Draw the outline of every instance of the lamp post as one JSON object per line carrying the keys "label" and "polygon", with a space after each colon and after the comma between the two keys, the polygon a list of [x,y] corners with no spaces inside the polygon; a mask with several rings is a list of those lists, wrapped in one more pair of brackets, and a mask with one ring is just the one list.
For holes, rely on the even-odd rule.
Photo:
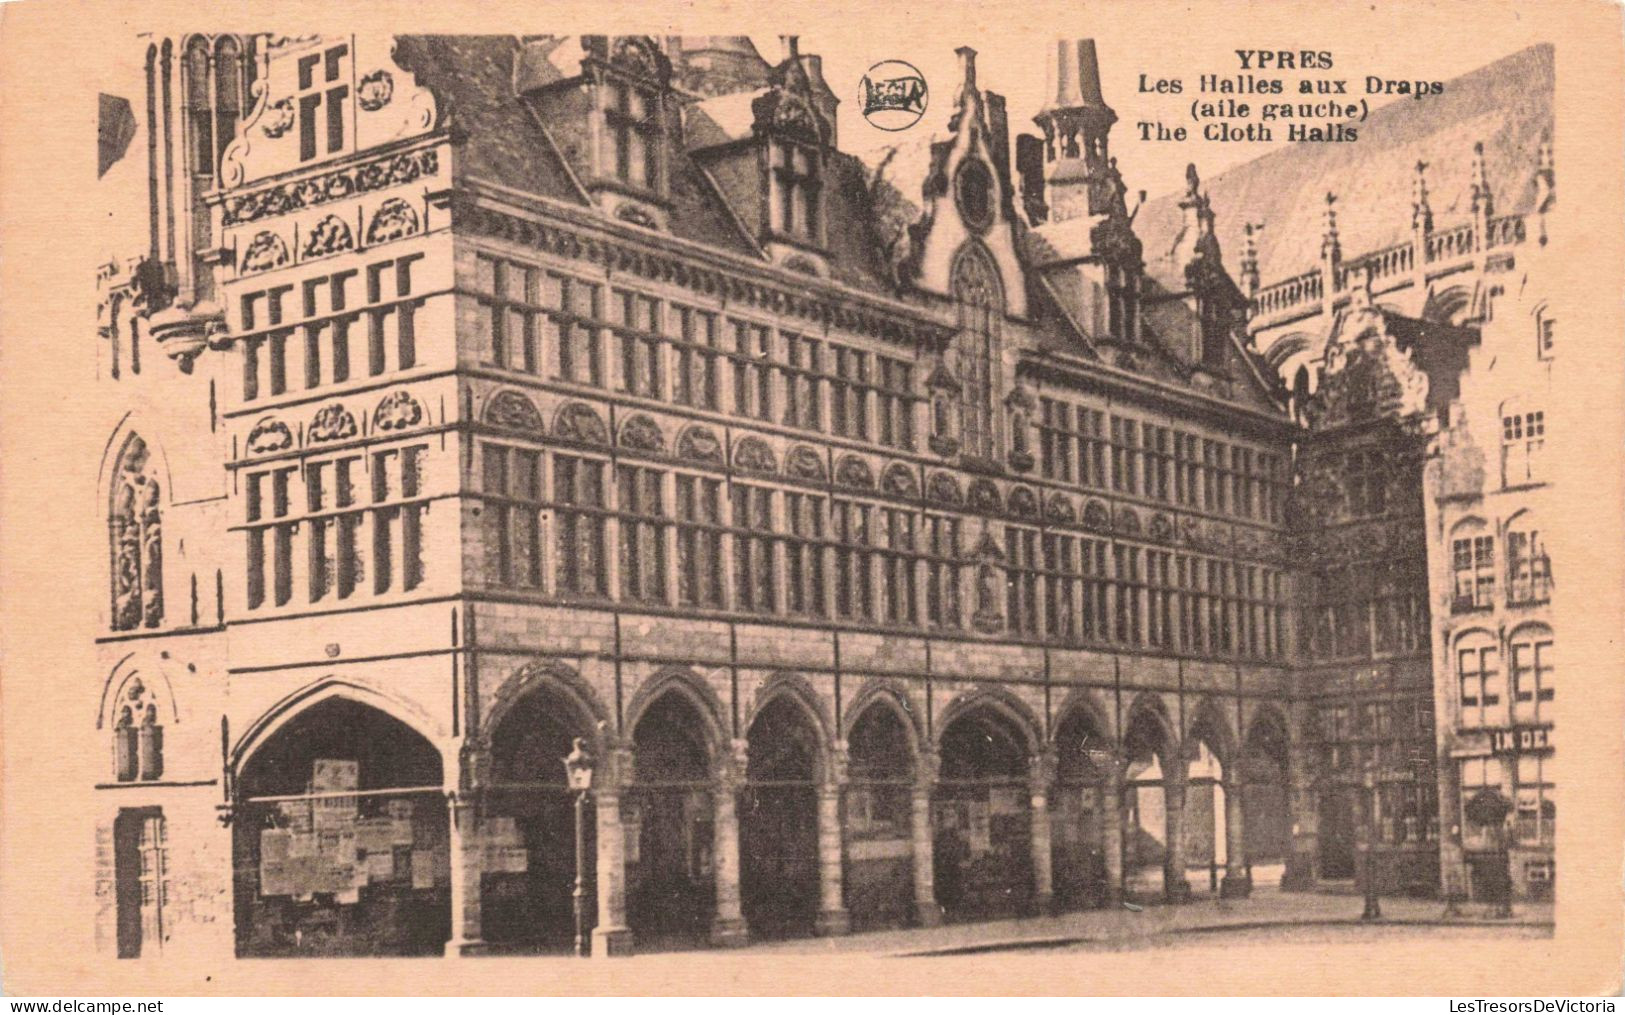
{"label": "lamp post", "polygon": [[1376,816],[1377,798],[1374,768],[1367,766],[1364,775],[1364,785],[1367,801],[1365,826],[1364,891],[1364,909],[1361,916],[1362,921],[1380,920],[1382,916],[1373,865],[1373,856],[1376,837]]}
{"label": "lamp post", "polygon": [[575,938],[575,956],[585,958],[589,953],[589,940],[584,906],[585,900],[586,830],[586,801],[592,785],[594,757],[586,750],[584,739],[574,738],[572,753],[563,760],[569,789],[574,793],[575,839],[575,878],[573,894],[573,907]]}

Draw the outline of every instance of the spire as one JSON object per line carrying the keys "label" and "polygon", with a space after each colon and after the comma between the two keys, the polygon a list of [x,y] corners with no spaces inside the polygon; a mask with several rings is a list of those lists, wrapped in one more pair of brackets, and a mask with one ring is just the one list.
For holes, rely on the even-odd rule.
{"label": "spire", "polygon": [[1552,139],[1549,130],[1543,134],[1538,148],[1536,181],[1537,187],[1536,208],[1541,211],[1547,210],[1554,196],[1555,188],[1555,178]]}
{"label": "spire", "polygon": [[1117,211],[1123,187],[1112,164],[1108,148],[1109,131],[1117,116],[1102,98],[1096,49],[1092,39],[1059,40],[1049,54],[1045,102],[1033,121],[1043,130],[1045,175],[1052,219],[1059,220],[1082,216],[1103,216]]}
{"label": "spire", "polygon": [[1420,160],[1416,164],[1414,174],[1413,205],[1413,230],[1422,233],[1430,233],[1433,228],[1433,220],[1431,211],[1425,174],[1428,164]]}
{"label": "spire", "polygon": [[1474,148],[1474,155],[1472,167],[1472,206],[1475,214],[1481,214],[1486,217],[1493,215],[1493,200],[1488,180],[1484,152],[1483,142],[1476,142]]}
{"label": "spire", "polygon": [[1102,95],[1094,39],[1057,40],[1054,58],[1049,64],[1045,103],[1040,112],[1060,110],[1095,108],[1111,112]]}

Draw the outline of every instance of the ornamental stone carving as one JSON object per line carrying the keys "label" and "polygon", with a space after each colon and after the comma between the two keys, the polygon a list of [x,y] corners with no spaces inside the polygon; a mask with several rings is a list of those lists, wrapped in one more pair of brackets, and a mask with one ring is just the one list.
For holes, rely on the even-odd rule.
{"label": "ornamental stone carving", "polygon": [[307,431],[309,440],[314,443],[325,443],[352,438],[358,433],[355,417],[340,404],[334,403],[319,410],[312,419]]}
{"label": "ornamental stone carving", "polygon": [[628,419],[622,426],[620,437],[621,446],[634,450],[657,454],[665,452],[665,443],[663,433],[653,419],[645,414],[637,414]]}
{"label": "ornamental stone carving", "polygon": [[388,104],[393,94],[393,78],[388,71],[380,68],[362,77],[359,83],[357,91],[358,104],[363,111],[376,112]]}
{"label": "ornamental stone carving", "polygon": [[1091,499],[1086,502],[1083,514],[1083,523],[1087,528],[1099,532],[1103,532],[1109,530],[1111,526],[1110,513],[1105,503],[1096,499]]}
{"label": "ornamental stone carving", "polygon": [[405,429],[417,425],[423,421],[425,415],[420,403],[404,390],[399,390],[388,395],[380,401],[373,414],[373,425],[375,429],[387,432]]}
{"label": "ornamental stone carving", "polygon": [[952,506],[959,506],[963,501],[963,495],[958,481],[950,474],[946,472],[937,472],[932,474],[928,482],[928,493],[930,500],[937,503]]}
{"label": "ornamental stone carving", "polygon": [[1138,516],[1131,508],[1124,507],[1119,510],[1116,522],[1116,529],[1124,535],[1137,536],[1141,533],[1141,524]]}
{"label": "ornamental stone carving", "polygon": [[248,435],[246,446],[250,454],[268,454],[287,449],[293,445],[293,437],[290,429],[283,422],[271,417],[267,417],[257,422]]}
{"label": "ornamental stone carving", "polygon": [[484,415],[485,422],[495,426],[518,430],[541,436],[544,429],[541,415],[528,397],[516,391],[503,391],[493,395],[487,404]]}
{"label": "ornamental stone carving", "polygon": [[415,234],[419,231],[419,218],[416,211],[402,199],[392,198],[382,203],[372,219],[367,231],[366,240],[369,245],[388,242]]}
{"label": "ornamental stone carving", "polygon": [[307,236],[303,251],[303,257],[317,257],[351,249],[354,245],[352,232],[348,225],[334,215],[328,215],[314,226]]}
{"label": "ornamental stone carving", "polygon": [[974,510],[985,513],[995,513],[1002,509],[1002,501],[996,485],[990,480],[978,478],[971,483],[968,496],[969,506]]}
{"label": "ornamental stone carving", "polygon": [[724,460],[722,445],[712,430],[702,426],[691,426],[679,436],[676,450],[679,457],[692,461],[713,465],[722,465]]}
{"label": "ornamental stone carving", "polygon": [[245,274],[268,270],[286,265],[289,260],[289,253],[285,242],[274,232],[266,230],[257,234],[246,249],[241,262],[241,272]]}
{"label": "ornamental stone carving", "polygon": [[1046,515],[1049,520],[1063,524],[1073,524],[1076,520],[1076,510],[1071,500],[1059,492],[1050,495],[1046,504]]}
{"label": "ornamental stone carving", "polygon": [[868,463],[857,456],[849,455],[842,458],[836,466],[835,481],[838,485],[861,489],[874,489],[875,483],[874,474]]}
{"label": "ornamental stone carving", "polygon": [[734,467],[741,471],[763,474],[773,474],[777,472],[777,465],[771,449],[764,440],[754,437],[746,437],[739,440],[734,449],[733,460]]}
{"label": "ornamental stone carving", "polygon": [[1011,514],[1023,518],[1037,518],[1039,511],[1038,498],[1032,489],[1024,486],[1017,486],[1011,490],[1008,500],[1008,507]]}
{"label": "ornamental stone carving", "polygon": [[554,436],[560,440],[597,445],[608,445],[609,441],[607,428],[603,420],[595,410],[586,404],[577,402],[568,404],[561,408],[556,417],[553,429]]}
{"label": "ornamental stone carving", "polygon": [[882,489],[887,493],[900,498],[916,498],[919,493],[919,484],[913,469],[901,463],[894,463],[884,470],[882,481]]}
{"label": "ornamental stone carving", "polygon": [[824,457],[814,448],[804,445],[798,445],[791,448],[786,457],[786,469],[791,476],[802,479],[822,481],[826,476]]}
{"label": "ornamental stone carving", "polygon": [[1149,532],[1152,539],[1164,543],[1172,542],[1174,538],[1174,528],[1172,520],[1168,514],[1159,512],[1153,515],[1150,523]]}

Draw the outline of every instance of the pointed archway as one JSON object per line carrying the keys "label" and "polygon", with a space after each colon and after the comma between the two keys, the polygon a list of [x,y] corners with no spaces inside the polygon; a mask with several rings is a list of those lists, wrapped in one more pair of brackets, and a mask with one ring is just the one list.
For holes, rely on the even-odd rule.
{"label": "pointed archway", "polygon": [[420,732],[381,710],[344,696],[323,699],[282,723],[238,763],[233,821],[234,887],[237,953],[243,957],[440,955],[450,932],[449,826],[440,753]]}
{"label": "pointed archway", "polygon": [[1051,799],[1053,874],[1056,907],[1060,909],[1097,908],[1104,905],[1108,889],[1106,824],[1119,820],[1116,803],[1108,788],[1107,766],[1113,763],[1110,745],[1095,717],[1083,708],[1074,708],[1064,716],[1056,731],[1056,781]]}
{"label": "pointed archway", "polygon": [[629,924],[642,950],[691,945],[706,939],[716,907],[715,842],[711,724],[692,696],[672,686],[641,710],[633,727],[634,782],[622,801],[622,819],[626,835],[626,872]]}
{"label": "pointed archway", "polygon": [[[576,737],[591,738],[590,720],[567,699],[544,685],[531,689],[498,716],[490,738],[489,777],[481,795],[476,841],[485,855],[480,882],[482,935],[494,951],[568,952],[574,942],[573,893],[575,876],[574,809],[563,766]],[[594,913],[596,821],[585,822],[587,868],[582,875],[586,889],[585,912]]]}
{"label": "pointed archway", "polygon": [[739,809],[742,909],[753,935],[772,938],[810,935],[815,930],[819,901],[818,806],[817,791],[822,755],[818,731],[805,709],[783,693],[760,708],[749,729],[745,792]]}
{"label": "pointed archway", "polygon": [[846,836],[846,878],[847,904],[855,930],[903,926],[912,919],[914,904],[912,805],[916,778],[914,748],[910,727],[893,701],[878,695],[857,715],[848,735],[848,781]]}
{"label": "pointed archway", "polygon": [[1017,717],[991,703],[980,703],[962,711],[947,724],[939,740],[940,772],[934,797],[934,879],[937,900],[950,920],[962,920],[1019,915],[1027,910],[1033,898],[1032,832],[1030,811],[1029,758],[1035,740]]}

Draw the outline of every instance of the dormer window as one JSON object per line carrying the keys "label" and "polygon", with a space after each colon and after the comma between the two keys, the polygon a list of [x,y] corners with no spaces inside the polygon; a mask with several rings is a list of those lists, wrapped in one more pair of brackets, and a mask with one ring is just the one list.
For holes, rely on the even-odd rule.
{"label": "dormer window", "polygon": [[603,103],[601,107],[604,122],[602,168],[606,175],[637,188],[653,191],[658,189],[659,176],[657,168],[659,121],[658,115],[659,99],[657,90],[614,77],[606,80],[602,89]]}
{"label": "dormer window", "polygon": [[772,231],[779,235],[813,245],[822,245],[821,213],[821,169],[819,152],[812,147],[791,141],[775,139],[769,142],[770,160],[770,207]]}

